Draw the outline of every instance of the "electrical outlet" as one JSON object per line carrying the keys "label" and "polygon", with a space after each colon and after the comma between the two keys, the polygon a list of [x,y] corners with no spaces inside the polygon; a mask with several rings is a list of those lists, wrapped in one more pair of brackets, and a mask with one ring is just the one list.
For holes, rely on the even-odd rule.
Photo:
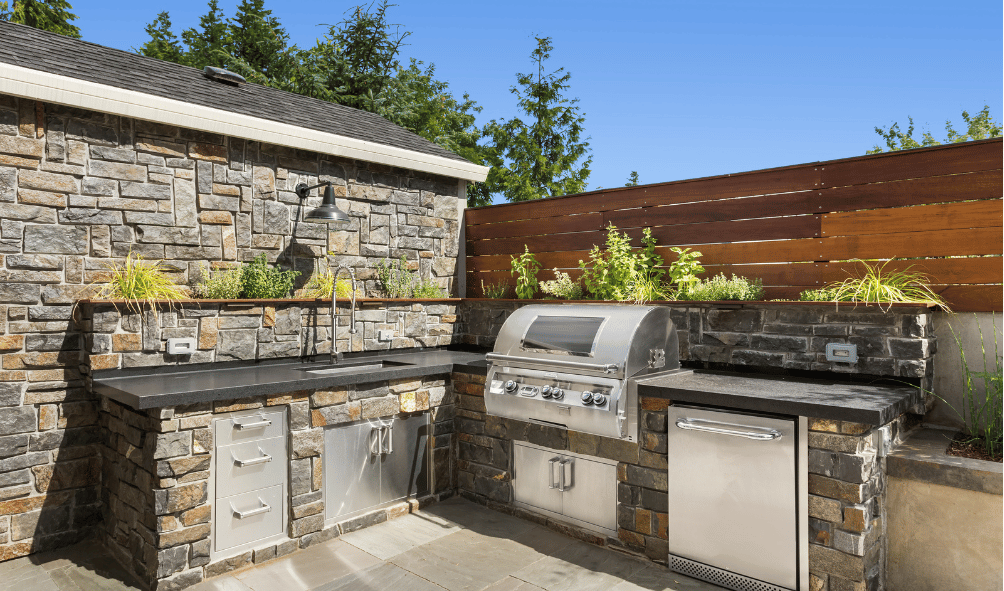
{"label": "electrical outlet", "polygon": [[848,363],[856,363],[858,359],[856,345],[841,343],[826,343],[825,352],[827,361],[832,361]]}
{"label": "electrical outlet", "polygon": [[383,342],[388,342],[393,340],[394,334],[394,330],[378,330],[378,341]]}

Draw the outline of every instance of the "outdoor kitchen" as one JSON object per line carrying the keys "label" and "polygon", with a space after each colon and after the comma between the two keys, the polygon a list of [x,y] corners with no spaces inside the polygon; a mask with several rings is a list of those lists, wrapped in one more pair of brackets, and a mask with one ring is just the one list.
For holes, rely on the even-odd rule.
{"label": "outdoor kitchen", "polygon": [[[18,117],[12,135],[0,129],[0,242],[5,280],[0,292],[0,568],[70,547],[98,547],[133,586],[157,590],[216,589],[285,561],[301,560],[316,569],[398,569],[395,579],[322,579],[329,589],[407,589],[566,588],[575,578],[540,566],[573,545],[597,578],[584,588],[731,589],[742,591],[874,591],[887,588],[892,540],[888,487],[891,457],[934,406],[938,306],[926,302],[858,305],[825,301],[573,301],[476,297],[475,276],[498,278],[493,252],[479,236],[506,223],[474,224],[465,207],[468,184],[484,180],[488,171],[379,117],[186,67],[157,63],[144,79],[145,58],[0,22],[0,111]],[[297,289],[314,273],[331,273],[323,296],[127,300],[103,295],[100,289],[134,253],[163,262],[178,286],[254,262],[302,271]],[[392,259],[441,297],[381,296]],[[421,548],[418,520],[429,540],[464,535],[435,560],[392,554],[387,547]],[[453,572],[463,548],[485,548],[486,538],[527,559],[510,563],[492,545],[472,567]],[[999,495],[987,471],[967,490]],[[821,163],[791,173],[817,185]],[[777,172],[748,173],[757,192]],[[116,80],[114,70],[136,72],[132,81]],[[856,159],[870,172],[880,156]],[[621,559],[633,565],[629,573],[608,565]],[[529,252],[525,235],[506,240]],[[333,558],[335,546],[357,554]]]}

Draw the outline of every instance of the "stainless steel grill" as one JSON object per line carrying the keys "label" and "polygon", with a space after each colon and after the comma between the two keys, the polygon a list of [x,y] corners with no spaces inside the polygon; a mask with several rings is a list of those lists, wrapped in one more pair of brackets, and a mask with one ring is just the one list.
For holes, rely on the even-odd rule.
{"label": "stainless steel grill", "polygon": [[637,442],[638,422],[637,377],[679,370],[678,337],[668,309],[653,306],[570,304],[566,305],[529,305],[516,310],[505,322],[497,338],[494,351],[486,356],[489,362],[485,391],[486,408],[489,414],[565,428],[576,431]]}

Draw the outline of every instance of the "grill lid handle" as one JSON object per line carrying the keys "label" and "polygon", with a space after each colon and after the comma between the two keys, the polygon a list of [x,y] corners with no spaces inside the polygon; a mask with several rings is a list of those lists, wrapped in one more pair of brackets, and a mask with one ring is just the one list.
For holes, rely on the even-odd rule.
{"label": "grill lid handle", "polygon": [[551,359],[546,359],[534,357],[514,356],[497,353],[487,353],[485,358],[489,361],[527,363],[555,367],[595,371],[600,371],[606,374],[618,373],[621,369],[621,366],[617,364],[602,364]]}

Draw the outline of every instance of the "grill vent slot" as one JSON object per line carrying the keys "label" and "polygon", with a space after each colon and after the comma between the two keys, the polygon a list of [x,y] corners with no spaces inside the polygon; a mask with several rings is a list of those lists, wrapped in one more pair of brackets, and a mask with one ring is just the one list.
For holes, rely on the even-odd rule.
{"label": "grill vent slot", "polygon": [[733,573],[728,571],[676,556],[670,555],[672,570],[691,577],[699,579],[736,591],[790,591],[785,588]]}

